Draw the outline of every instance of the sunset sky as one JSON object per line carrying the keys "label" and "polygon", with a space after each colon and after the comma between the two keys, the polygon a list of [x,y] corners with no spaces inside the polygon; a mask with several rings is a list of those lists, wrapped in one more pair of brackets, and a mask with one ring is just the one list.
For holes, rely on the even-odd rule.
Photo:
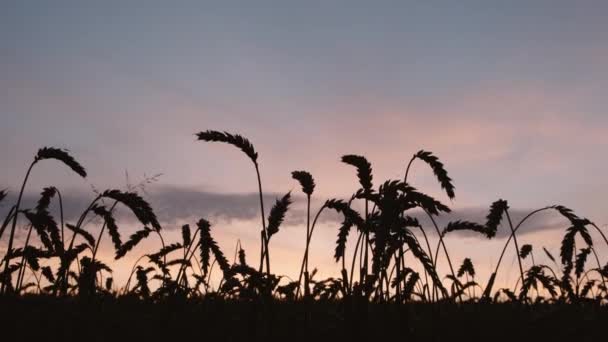
{"label": "sunset sky", "polygon": [[[89,171],[89,177],[83,181],[55,162],[40,163],[26,191],[32,199],[47,184],[62,188],[77,210],[86,206],[79,199],[92,197],[91,188],[125,188],[125,171],[135,184],[145,175],[164,174],[147,187],[147,198],[155,205],[168,230],[207,215],[217,226],[213,232],[229,252],[239,236],[254,256],[258,246],[257,185],[252,165],[241,152],[229,146],[196,142],[194,133],[209,129],[239,133],[249,138],[259,152],[262,178],[269,200],[290,190],[301,193],[290,172],[302,169],[312,173],[317,183],[317,201],[331,197],[346,198],[359,187],[354,169],[339,162],[342,154],[364,154],[372,163],[376,185],[387,179],[401,178],[411,155],[421,149],[432,151],[443,161],[456,186],[456,198],[452,203],[443,195],[430,170],[423,163],[414,166],[411,184],[451,205],[459,216],[482,220],[491,202],[503,197],[517,213],[551,204],[563,204],[601,225],[607,224],[608,151],[608,1],[507,1],[8,1],[0,3],[0,148],[3,163],[0,187],[17,194],[23,175],[39,146],[67,147]],[[296,198],[290,223],[276,243],[276,261],[286,273],[301,255],[303,198]],[[498,242],[455,238],[449,241],[459,260],[472,253],[481,265],[496,260]],[[526,241],[552,246],[556,255],[563,230],[551,217],[536,222],[537,230]],[[320,269],[331,262],[337,222],[325,221],[314,246]]]}

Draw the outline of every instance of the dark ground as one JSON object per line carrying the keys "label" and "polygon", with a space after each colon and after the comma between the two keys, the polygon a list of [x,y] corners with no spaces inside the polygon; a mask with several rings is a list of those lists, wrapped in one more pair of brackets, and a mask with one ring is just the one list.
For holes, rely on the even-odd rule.
{"label": "dark ground", "polygon": [[378,304],[357,306],[341,303],[272,303],[234,302],[215,300],[170,301],[163,303],[149,303],[128,299],[105,299],[86,302],[75,298],[62,299],[40,297],[0,298],[0,341],[116,341],[120,340],[143,341],[175,341],[179,339],[217,341],[308,341],[343,340],[448,341],[605,341],[608,336],[608,307],[595,304],[575,305],[541,305],[527,306],[511,304],[423,304],[393,305]]}

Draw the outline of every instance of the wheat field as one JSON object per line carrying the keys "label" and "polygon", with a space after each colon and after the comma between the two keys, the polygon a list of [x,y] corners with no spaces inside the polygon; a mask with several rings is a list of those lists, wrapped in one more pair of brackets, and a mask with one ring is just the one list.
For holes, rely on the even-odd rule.
{"label": "wheat field", "polygon": [[[238,258],[231,263],[214,238],[213,228],[206,218],[182,226],[180,241],[168,241],[153,209],[138,192],[110,189],[98,192],[75,222],[64,222],[61,190],[50,185],[43,190],[35,208],[23,208],[22,199],[31,171],[38,163],[53,160],[72,170],[77,176],[87,177],[86,169],[67,151],[51,147],[40,148],[27,170],[16,203],[3,203],[11,208],[1,225],[0,238],[6,249],[0,274],[2,306],[18,312],[12,316],[3,310],[4,321],[26,314],[25,310],[34,305],[60,311],[70,319],[62,305],[93,314],[89,303],[103,303],[112,316],[124,308],[140,313],[151,310],[160,314],[174,306],[179,308],[183,320],[203,319],[211,329],[207,336],[222,336],[237,340],[253,330],[257,336],[289,337],[289,326],[311,336],[359,336],[363,334],[381,335],[390,333],[389,326],[402,326],[403,336],[446,338],[448,334],[429,332],[435,319],[451,329],[463,329],[464,318],[476,320],[488,330],[493,326],[483,315],[490,314],[522,325],[556,315],[567,317],[584,316],[595,322],[606,321],[608,265],[604,257],[596,252],[596,245],[608,245],[606,235],[595,223],[558,204],[534,210],[518,222],[512,220],[508,201],[500,199],[490,204],[485,222],[453,221],[440,228],[434,219],[451,211],[447,205],[413,187],[408,181],[413,163],[424,163],[430,168],[448,199],[455,198],[455,186],[443,164],[432,152],[421,150],[412,156],[402,179],[379,182],[374,179],[372,166],[364,156],[343,155],[341,161],[355,169],[359,189],[348,199],[328,199],[318,208],[311,208],[316,186],[313,175],[301,169],[290,173],[306,199],[306,230],[301,236],[304,246],[297,279],[286,279],[271,272],[272,237],[281,233],[281,226],[296,197],[287,191],[266,212],[257,151],[249,140],[238,134],[209,130],[196,133],[197,143],[218,142],[238,148],[253,164],[258,182],[261,225],[259,229],[260,261],[247,260],[246,252],[239,243]],[[489,239],[494,239],[499,229],[507,229],[508,237],[489,279],[479,279],[470,257],[457,264],[451,256],[446,237],[457,231],[468,231]],[[340,276],[315,280],[315,271],[309,264],[310,243],[319,219],[326,212],[336,212],[343,220],[336,232],[334,259],[341,268]],[[562,217],[564,232],[559,253],[556,257],[546,249],[518,242],[518,232],[531,217],[549,210]],[[111,240],[116,260],[123,258],[145,239],[157,239],[157,251],[139,256],[125,284],[114,284],[112,276],[112,261],[98,258],[99,243],[105,238]],[[495,286],[501,263],[508,249],[517,255],[518,279],[513,287]],[[119,205],[131,211],[143,228],[128,236],[123,236],[114,212]],[[432,241],[413,213],[418,211],[429,217],[438,241]],[[28,232],[23,245],[15,245],[17,228]],[[534,253],[543,253],[553,264],[539,264],[534,261]],[[437,267],[439,258],[445,258],[450,272],[442,275]],[[363,332],[345,327],[360,322],[366,327]],[[102,226],[92,228],[89,217],[99,217]],[[211,287],[212,272],[219,273],[219,285]],[[50,201],[59,202],[59,212],[49,212]],[[242,331],[217,330],[234,324],[242,327]],[[0,201],[6,201],[7,191],[0,191]],[[322,321],[333,327],[325,332]],[[230,318],[233,311],[244,315]]]}

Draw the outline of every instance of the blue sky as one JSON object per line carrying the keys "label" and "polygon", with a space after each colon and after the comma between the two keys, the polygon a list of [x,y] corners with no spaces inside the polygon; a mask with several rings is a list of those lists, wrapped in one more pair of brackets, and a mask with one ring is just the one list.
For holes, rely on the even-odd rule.
{"label": "blue sky", "polygon": [[[85,183],[56,165],[46,164],[37,169],[28,192],[35,193],[49,183],[72,189],[102,188],[124,186],[124,171],[135,177],[163,172],[158,186],[224,193],[251,193],[257,189],[249,161],[230,147],[196,143],[193,133],[208,129],[228,130],[248,136],[258,148],[266,190],[280,193],[296,188],[289,172],[298,169],[310,170],[317,180],[319,196],[346,197],[357,188],[353,169],[339,163],[340,156],[348,153],[365,154],[373,164],[376,180],[400,177],[410,156],[419,149],[433,150],[444,162],[457,187],[454,208],[485,208],[499,196],[510,201],[512,207],[527,209],[562,202],[601,224],[608,223],[606,211],[608,123],[605,91],[608,87],[608,3],[602,1],[102,1],[3,1],[0,7],[0,141],[3,163],[1,185],[14,192],[37,147],[48,145],[69,148],[91,172]],[[440,197],[440,192],[429,170],[420,165],[415,167],[414,185]]]}

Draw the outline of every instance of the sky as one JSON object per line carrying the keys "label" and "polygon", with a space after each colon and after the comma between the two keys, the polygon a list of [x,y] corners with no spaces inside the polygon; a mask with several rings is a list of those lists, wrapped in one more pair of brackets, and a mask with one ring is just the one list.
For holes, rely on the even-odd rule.
{"label": "sky", "polygon": [[[0,6],[0,148],[3,157],[0,184],[14,195],[35,152],[42,146],[66,147],[90,172],[84,181],[52,161],[36,168],[26,191],[32,199],[44,186],[55,185],[72,194],[75,208],[83,196],[92,196],[91,189],[124,188],[127,182],[136,183],[148,176],[163,174],[146,188],[146,197],[159,209],[169,231],[181,222],[194,222],[202,215],[211,215],[223,228],[214,233],[228,250],[239,237],[254,251],[257,231],[249,228],[258,221],[255,174],[251,164],[241,152],[229,146],[197,142],[194,133],[209,129],[239,133],[250,139],[257,149],[267,201],[288,191],[300,191],[290,174],[294,170],[308,170],[316,178],[318,203],[329,197],[347,198],[358,188],[354,169],[339,162],[342,154],[364,154],[373,165],[375,181],[401,178],[411,155],[422,148],[434,152],[444,163],[456,186],[456,200],[448,201],[425,164],[413,165],[411,184],[451,205],[459,215],[479,217],[495,199],[504,198],[520,212],[552,204],[563,204],[603,226],[608,223],[605,195],[608,184],[606,90],[608,86],[608,4],[604,1],[232,1],[3,1]],[[291,261],[301,241],[303,199],[297,198],[289,234],[277,241],[277,249]],[[316,247],[321,265],[330,263],[337,226],[328,220]],[[529,241],[557,241],[564,230],[544,221],[537,225],[556,229],[536,229]],[[472,248],[474,242],[464,239],[451,242],[463,257],[470,252],[484,259],[494,247]]]}

